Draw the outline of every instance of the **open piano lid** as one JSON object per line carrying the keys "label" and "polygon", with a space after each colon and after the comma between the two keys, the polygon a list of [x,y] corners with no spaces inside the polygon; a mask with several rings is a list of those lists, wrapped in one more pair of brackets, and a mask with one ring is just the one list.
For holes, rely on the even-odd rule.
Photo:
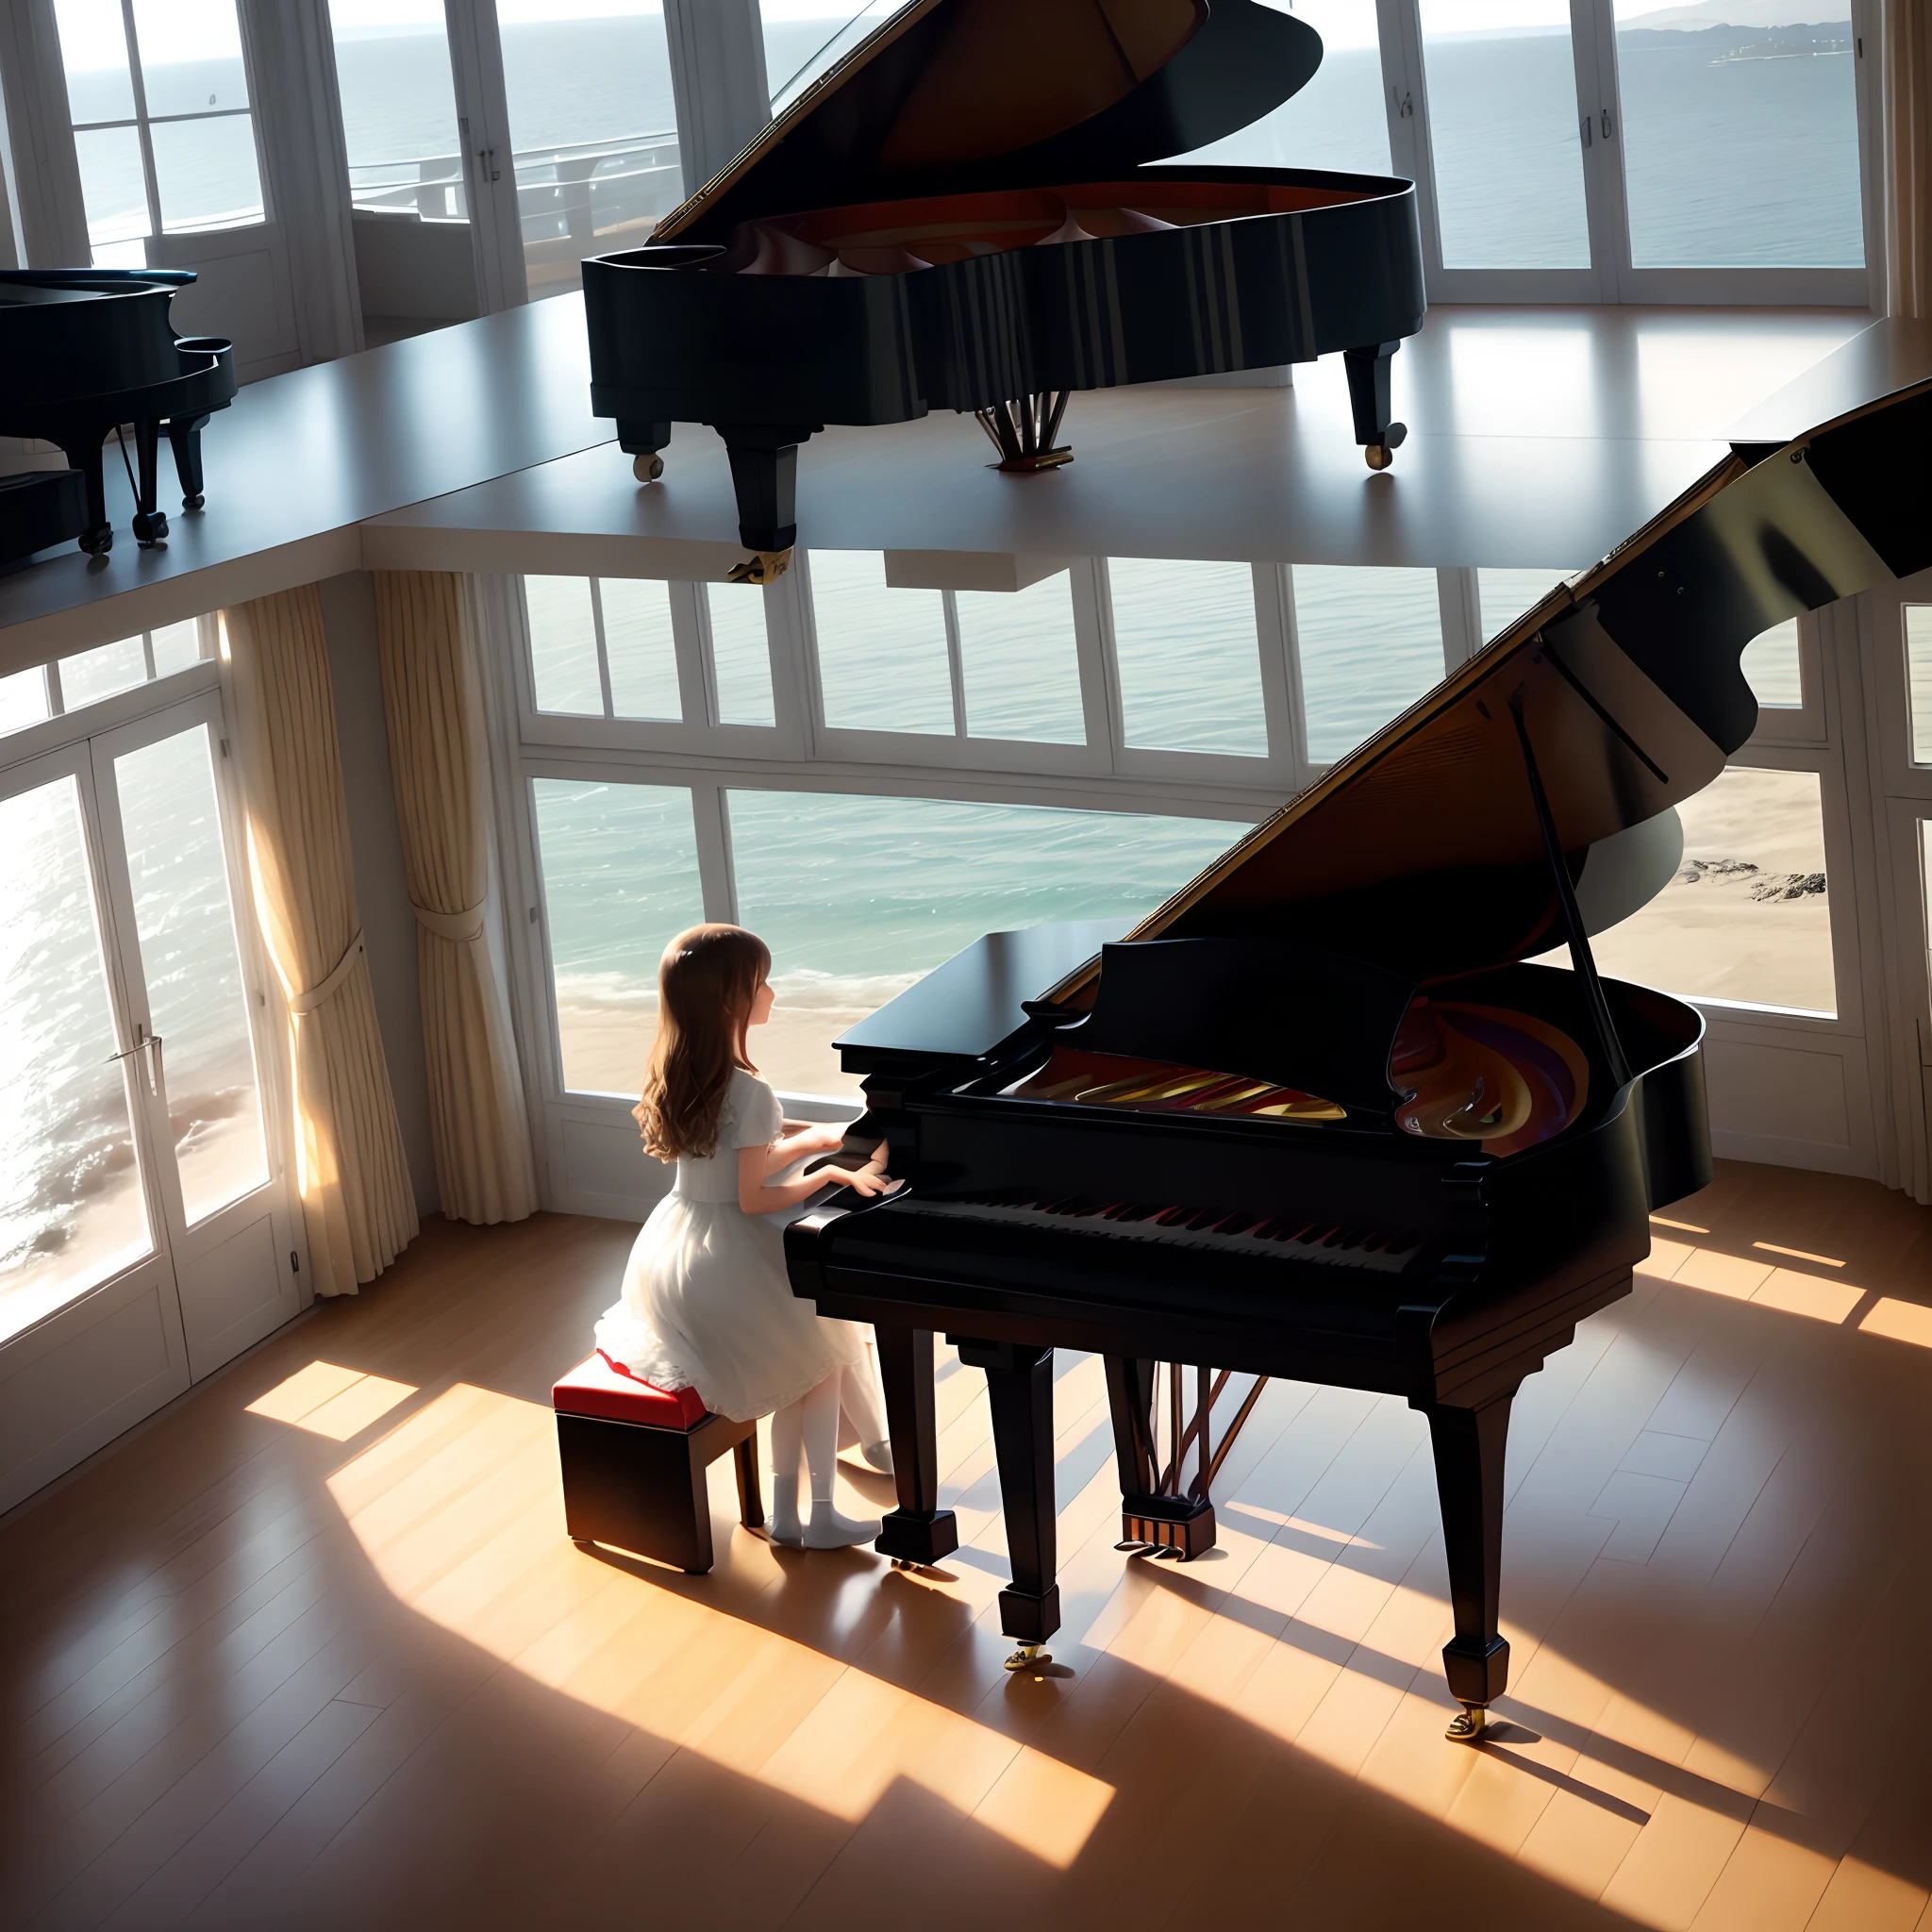
{"label": "open piano lid", "polygon": [[1322,41],[1307,24],[1251,0],[912,0],[814,83],[719,175],[658,223],[653,242],[721,242],[739,222],[829,207],[959,192],[1120,177],[1140,165],[1204,145],[1267,114],[1305,85],[1320,65]]}
{"label": "open piano lid", "polygon": [[[1784,447],[1742,446],[1600,564],[1551,593],[1433,691],[1260,825],[1126,935],[1128,940],[1269,937],[1331,949],[1424,983],[1527,958],[1564,941],[1564,922],[1524,760],[1526,736],[1572,876],[1595,848],[1708,786],[1756,728],[1757,704],[1739,664],[1745,644],[1783,620],[1932,562],[1932,381],[1869,404]],[[1095,958],[1044,992],[1048,1005],[1088,1006],[1101,963]]]}

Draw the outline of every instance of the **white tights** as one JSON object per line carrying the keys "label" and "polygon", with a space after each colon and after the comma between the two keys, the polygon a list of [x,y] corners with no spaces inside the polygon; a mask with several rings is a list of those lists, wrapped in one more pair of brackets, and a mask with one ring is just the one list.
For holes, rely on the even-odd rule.
{"label": "white tights", "polygon": [[[873,1541],[880,1531],[878,1522],[847,1518],[835,1507],[837,1441],[843,1370],[836,1369],[802,1397],[774,1413],[771,1427],[774,1491],[771,1534],[774,1541],[814,1548],[835,1548]],[[800,1524],[798,1491],[801,1454],[810,1476],[811,1511],[809,1524]]]}

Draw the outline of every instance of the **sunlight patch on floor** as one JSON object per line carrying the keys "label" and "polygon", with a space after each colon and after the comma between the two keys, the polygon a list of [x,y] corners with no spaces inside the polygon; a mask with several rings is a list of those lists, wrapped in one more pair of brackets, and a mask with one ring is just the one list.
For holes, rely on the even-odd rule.
{"label": "sunlight patch on floor", "polygon": [[[565,1539],[552,1412],[542,1406],[458,1383],[334,1474],[327,1487],[380,1579],[402,1603],[538,1682],[857,1825],[896,1784],[917,1784],[1049,1866],[1070,1867],[1114,1799],[1114,1786],[1024,1747],[1005,1734],[810,1648],[575,1549]],[[766,1705],[810,1693],[780,1731],[745,1718],[744,1687],[761,1680],[772,1689]],[[714,1575],[755,1563],[779,1579],[777,1560],[761,1541],[734,1534]],[[684,1659],[668,1686],[654,1676],[673,1657]]]}
{"label": "sunlight patch on floor", "polygon": [[418,1391],[416,1387],[317,1359],[291,1375],[247,1406],[246,1412],[289,1424],[340,1441],[348,1441]]}

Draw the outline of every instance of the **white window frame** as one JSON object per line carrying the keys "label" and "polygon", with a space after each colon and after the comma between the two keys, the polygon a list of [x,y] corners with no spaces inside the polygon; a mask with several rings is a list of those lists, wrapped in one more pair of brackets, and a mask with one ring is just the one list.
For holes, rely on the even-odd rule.
{"label": "white window frame", "polygon": [[[1877,0],[1851,0],[1864,256],[1863,268],[1639,268],[1631,260],[1623,165],[1622,109],[1612,0],[1570,0],[1578,141],[1588,117],[1593,137],[1582,155],[1591,262],[1566,269],[1448,268],[1443,263],[1419,0],[1377,0],[1377,15],[1392,169],[1417,184],[1426,290],[1430,302],[1874,307],[1884,285],[1885,252],[1879,65],[1882,56]],[[1600,135],[1607,115],[1610,137]]]}

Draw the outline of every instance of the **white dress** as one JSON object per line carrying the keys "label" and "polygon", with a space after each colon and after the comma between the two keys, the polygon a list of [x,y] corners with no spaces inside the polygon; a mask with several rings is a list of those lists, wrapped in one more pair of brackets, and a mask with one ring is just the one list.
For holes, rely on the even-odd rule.
{"label": "white dress", "polygon": [[621,1298],[597,1323],[596,1345],[608,1357],[661,1389],[693,1388],[710,1410],[741,1422],[766,1415],[804,1395],[836,1368],[864,1360],[863,1330],[854,1324],[817,1317],[813,1304],[793,1295],[783,1262],[782,1229],[803,1208],[765,1217],[747,1215],[738,1204],[739,1149],[769,1146],[782,1129],[782,1109],[769,1086],[742,1069],[735,1070],[720,1115],[717,1152],[711,1158],[678,1158],[674,1191],[657,1206],[633,1244]]}

